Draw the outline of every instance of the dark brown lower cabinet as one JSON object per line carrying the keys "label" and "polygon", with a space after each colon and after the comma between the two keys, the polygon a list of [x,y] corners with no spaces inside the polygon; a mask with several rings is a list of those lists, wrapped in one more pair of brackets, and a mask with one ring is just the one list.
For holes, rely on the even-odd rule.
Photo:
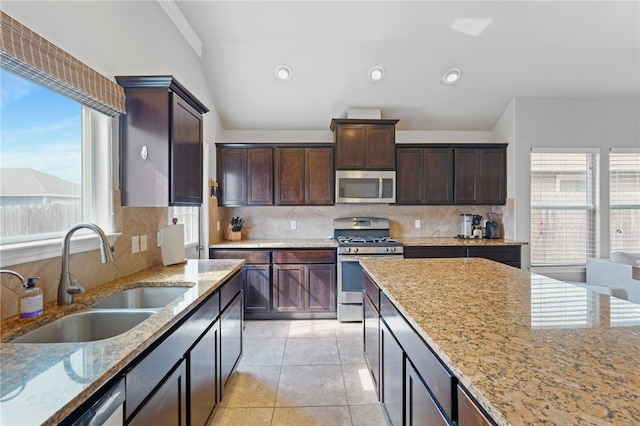
{"label": "dark brown lower cabinet", "polygon": [[271,268],[269,264],[263,265],[243,265],[245,301],[244,306],[245,314],[260,313],[267,313],[271,311]]}
{"label": "dark brown lower cabinet", "polygon": [[237,365],[242,354],[242,346],[243,308],[242,293],[237,293],[236,295],[226,308],[220,313],[220,360],[221,364],[220,383],[220,390],[221,400],[224,396],[224,391],[233,371]]}
{"label": "dark brown lower cabinet", "polygon": [[[371,376],[378,398],[380,398],[379,386],[380,380],[380,327],[379,312],[375,304],[366,292],[363,294],[363,330],[364,334],[363,345],[364,358],[369,369]],[[364,280],[368,279],[367,275]]]}
{"label": "dark brown lower cabinet", "polygon": [[458,426],[489,426],[493,424],[463,388],[459,384],[457,387],[458,409]]}
{"label": "dark brown lower cabinet", "polygon": [[485,258],[519,268],[521,267],[521,245],[490,246],[408,246],[404,248],[404,258],[457,258],[472,257]]}
{"label": "dark brown lower cabinet", "polygon": [[402,348],[393,335],[387,326],[384,321],[380,321],[381,351],[381,396],[381,403],[391,425],[396,426],[403,425],[404,403],[403,395],[404,381],[404,353]]}
{"label": "dark brown lower cabinet", "polygon": [[189,392],[190,412],[190,425],[195,426],[205,426],[212,412],[216,407],[218,399],[217,379],[218,375],[218,359],[219,321],[216,321],[209,330],[202,337],[189,352],[187,360],[190,374]]}
{"label": "dark brown lower cabinet", "polygon": [[409,360],[406,360],[405,393],[405,425],[410,426],[424,425],[426,424],[436,426],[442,425],[445,426],[449,424],[438,408],[432,396],[422,378]]}
{"label": "dark brown lower cabinet", "polygon": [[187,414],[186,383],[187,377],[185,361],[181,361],[178,365],[164,380],[160,386],[146,402],[142,408],[128,424],[134,426],[145,426],[149,425],[168,426],[187,426]]}
{"label": "dark brown lower cabinet", "polygon": [[273,294],[274,310],[277,312],[296,312],[304,310],[303,299],[304,265],[279,265],[273,265],[272,273],[273,285]]}
{"label": "dark brown lower cabinet", "polygon": [[336,312],[336,302],[335,265],[329,264],[305,264],[301,265],[291,264],[276,264],[272,266],[274,310],[278,312]]}

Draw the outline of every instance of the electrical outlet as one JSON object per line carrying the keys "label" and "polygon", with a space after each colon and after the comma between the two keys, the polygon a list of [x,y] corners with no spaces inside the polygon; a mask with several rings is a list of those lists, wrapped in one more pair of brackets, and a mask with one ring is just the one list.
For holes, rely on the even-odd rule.
{"label": "electrical outlet", "polygon": [[295,220],[291,220],[290,223],[290,228],[293,230],[297,229],[297,221]]}
{"label": "electrical outlet", "polygon": [[157,234],[157,247],[161,247],[162,245],[162,235],[160,231],[158,231]]}
{"label": "electrical outlet", "polygon": [[414,223],[414,226],[416,229],[421,228],[421,221],[420,219],[416,219]]}
{"label": "electrical outlet", "polygon": [[139,244],[139,237],[137,236],[132,236],[131,240],[131,244],[132,254],[138,253],[140,249]]}
{"label": "electrical outlet", "polygon": [[140,236],[140,251],[143,252],[147,251],[147,235],[145,234]]}

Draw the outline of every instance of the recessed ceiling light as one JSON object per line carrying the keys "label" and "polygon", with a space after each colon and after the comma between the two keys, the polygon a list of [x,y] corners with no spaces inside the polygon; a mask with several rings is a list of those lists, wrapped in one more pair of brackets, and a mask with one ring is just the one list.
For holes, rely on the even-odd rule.
{"label": "recessed ceiling light", "polygon": [[370,81],[376,82],[380,81],[384,78],[385,72],[384,68],[383,67],[378,65],[374,65],[368,70],[367,75]]}
{"label": "recessed ceiling light", "polygon": [[282,64],[283,65],[278,65],[275,70],[275,75],[278,80],[283,81],[287,81],[291,79],[292,75],[292,71],[290,67],[286,65]]}
{"label": "recessed ceiling light", "polygon": [[459,80],[461,76],[462,72],[459,68],[450,68],[445,72],[443,76],[443,80],[445,84],[452,84]]}

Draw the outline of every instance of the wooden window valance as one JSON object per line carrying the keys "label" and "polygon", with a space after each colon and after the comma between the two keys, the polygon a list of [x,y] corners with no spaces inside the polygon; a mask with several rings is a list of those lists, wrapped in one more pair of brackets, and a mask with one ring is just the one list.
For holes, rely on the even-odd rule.
{"label": "wooden window valance", "polygon": [[123,88],[29,29],[3,12],[0,12],[0,65],[4,68],[73,99],[84,105],[113,117],[125,112],[125,96]]}

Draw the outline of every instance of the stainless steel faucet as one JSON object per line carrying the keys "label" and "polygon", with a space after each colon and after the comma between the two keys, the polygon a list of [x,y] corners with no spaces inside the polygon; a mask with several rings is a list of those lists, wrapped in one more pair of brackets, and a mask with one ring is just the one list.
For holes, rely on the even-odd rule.
{"label": "stainless steel faucet", "polygon": [[13,275],[20,279],[21,282],[24,287],[26,283],[26,280],[18,273],[14,271],[10,270],[0,270],[0,273],[4,273]]}
{"label": "stainless steel faucet", "polygon": [[59,283],[57,300],[59,305],[65,305],[73,302],[73,295],[86,291],[86,289],[77,279],[71,280],[71,275],[69,271],[70,241],[72,234],[76,231],[83,228],[89,229],[96,233],[100,239],[100,243],[101,263],[107,263],[114,262],[112,251],[113,249],[110,245],[105,234],[100,227],[92,223],[78,223],[70,228],[64,236],[62,250],[62,271]]}

